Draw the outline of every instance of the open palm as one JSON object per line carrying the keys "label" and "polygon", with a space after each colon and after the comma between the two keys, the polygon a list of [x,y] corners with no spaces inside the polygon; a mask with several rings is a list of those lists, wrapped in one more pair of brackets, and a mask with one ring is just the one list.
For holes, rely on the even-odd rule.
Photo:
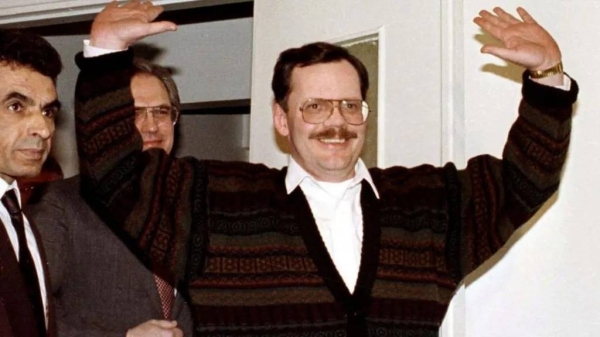
{"label": "open palm", "polygon": [[130,1],[120,7],[115,0],[106,6],[96,17],[92,25],[91,34],[91,42],[93,46],[109,49],[125,49],[135,42],[147,36],[157,34],[171,30],[176,30],[176,24],[165,21],[153,22],[156,18],[164,9],[160,6],[155,6],[150,2]]}
{"label": "open palm", "polygon": [[494,8],[494,14],[484,10],[479,13],[480,16],[474,19],[474,22],[490,34],[502,42],[503,46],[485,45],[482,48],[482,52],[494,55],[506,60],[522,66],[530,70],[540,70],[549,68],[561,61],[561,53],[557,44],[550,34],[533,19],[530,14],[522,8],[518,8],[517,11],[522,20],[516,18],[500,8]]}

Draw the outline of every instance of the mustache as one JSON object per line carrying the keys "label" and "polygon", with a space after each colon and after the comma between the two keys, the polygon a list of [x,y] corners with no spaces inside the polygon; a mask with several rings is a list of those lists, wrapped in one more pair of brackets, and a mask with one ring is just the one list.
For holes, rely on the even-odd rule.
{"label": "mustache", "polygon": [[18,144],[18,148],[29,149],[37,149],[41,150],[46,149],[46,143],[41,139],[37,137],[33,137],[35,138],[26,138],[21,140]]}
{"label": "mustache", "polygon": [[345,126],[340,128],[328,128],[328,129],[313,133],[309,135],[309,139],[335,138],[342,139],[347,139],[358,138],[357,133],[349,130]]}

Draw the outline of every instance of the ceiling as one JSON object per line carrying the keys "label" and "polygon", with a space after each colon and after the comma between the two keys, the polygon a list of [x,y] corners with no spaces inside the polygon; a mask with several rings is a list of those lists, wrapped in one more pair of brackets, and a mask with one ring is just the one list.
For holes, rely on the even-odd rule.
{"label": "ceiling", "polygon": [[[0,26],[5,27],[23,28],[41,26],[54,25],[91,20],[106,4],[108,0],[22,0],[18,1],[10,0],[0,0]],[[203,7],[252,2],[252,0],[154,0],[154,4],[164,6],[167,11],[173,11]]]}

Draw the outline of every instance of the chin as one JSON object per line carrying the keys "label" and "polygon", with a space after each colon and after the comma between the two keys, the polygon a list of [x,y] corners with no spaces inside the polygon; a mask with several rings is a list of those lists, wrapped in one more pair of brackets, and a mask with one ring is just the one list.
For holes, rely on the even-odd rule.
{"label": "chin", "polygon": [[38,176],[41,172],[41,165],[37,167],[25,167],[20,170],[18,175],[15,176],[18,178],[30,178]]}
{"label": "chin", "polygon": [[346,156],[342,157],[334,157],[332,156],[322,161],[322,166],[327,168],[331,170],[342,170],[348,167],[353,167],[355,163],[357,161],[354,161],[354,164],[352,158]]}
{"label": "chin", "polygon": [[329,172],[331,173],[336,172],[340,174],[344,174],[354,169],[354,166],[347,162],[326,162],[320,164],[321,170],[325,172]]}
{"label": "chin", "polygon": [[143,151],[151,149],[163,149],[162,144],[156,143],[157,144],[144,145],[143,147]]}

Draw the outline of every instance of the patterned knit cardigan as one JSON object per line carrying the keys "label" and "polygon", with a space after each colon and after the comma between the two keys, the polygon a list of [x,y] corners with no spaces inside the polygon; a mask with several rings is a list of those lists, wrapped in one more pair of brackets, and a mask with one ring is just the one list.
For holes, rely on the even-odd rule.
{"label": "patterned knit cardigan", "polygon": [[360,269],[356,289],[352,292],[347,289],[326,250],[305,197],[299,187],[288,195],[284,183],[286,171],[249,163],[205,161],[167,156],[162,150],[142,151],[141,138],[134,125],[130,87],[132,53],[128,51],[90,59],[76,58],[81,71],[76,92],[77,132],[84,196],[101,214],[121,226],[114,229],[150,267],[161,274],[168,270],[190,299],[199,335],[215,336],[436,336],[451,297],[461,279],[495,253],[507,240],[515,229],[528,220],[557,189],[569,142],[572,106],[579,90],[574,80],[570,91],[541,86],[524,77],[523,96],[518,118],[509,134],[502,160],[485,155],[470,159],[467,169],[458,171],[452,163],[440,168],[427,165],[412,168],[396,167],[370,170],[381,199],[376,198],[369,184],[363,181],[361,199],[364,221],[364,235]]}

